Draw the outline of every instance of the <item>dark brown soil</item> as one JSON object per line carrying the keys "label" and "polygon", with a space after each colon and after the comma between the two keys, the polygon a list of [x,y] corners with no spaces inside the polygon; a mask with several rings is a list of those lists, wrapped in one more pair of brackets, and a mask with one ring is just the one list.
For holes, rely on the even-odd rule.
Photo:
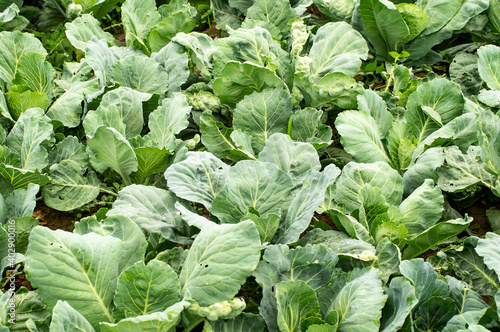
{"label": "dark brown soil", "polygon": [[[16,293],[21,287],[24,287],[31,291],[32,290],[34,289],[31,284],[29,280],[28,281],[24,273],[15,276],[15,289]],[[10,288],[10,281],[9,283],[8,279],[6,285],[2,288],[7,292]],[[9,276],[5,272],[3,276],[4,278]],[[20,271],[21,271],[25,268],[21,266]]]}
{"label": "dark brown soil", "polygon": [[427,260],[427,258],[434,256],[440,251],[438,250],[428,250],[428,251],[421,254],[422,255],[417,256],[417,258],[424,258],[422,259]]}
{"label": "dark brown soil", "polygon": [[325,223],[329,225],[333,230],[339,231],[339,230],[330,217],[329,217],[324,213],[322,214],[314,213],[314,217],[320,221]]}
{"label": "dark brown soil", "polygon": [[215,21],[213,20],[209,23],[211,23],[211,26],[208,26],[203,32],[213,39],[214,39],[220,36],[220,31],[221,30],[217,29],[217,25]]}
{"label": "dark brown soil", "polygon": [[43,225],[53,230],[61,229],[67,231],[71,231],[75,228],[73,222],[77,219],[75,213],[57,211],[45,205],[42,201],[38,201],[33,216],[35,218],[39,218],[39,224]]}
{"label": "dark brown soil", "polygon": [[16,292],[22,287],[24,287],[28,289],[29,290],[33,290],[33,288],[30,282],[26,277],[24,273],[16,276],[15,284],[15,288]]}
{"label": "dark brown soil", "polygon": [[475,203],[471,206],[458,211],[463,214],[467,213],[469,217],[470,216],[474,218],[474,219],[469,227],[469,229],[474,235],[478,237],[482,237],[488,232],[492,231],[488,220],[486,215],[486,211],[494,205],[490,203],[483,200]]}
{"label": "dark brown soil", "polygon": [[202,208],[201,215],[207,219],[212,221],[210,217],[210,213],[203,205],[199,204],[197,204],[197,208],[201,208],[201,210]]}
{"label": "dark brown soil", "polygon": [[311,5],[306,11],[306,13],[311,14],[320,18],[322,18],[326,16],[326,15],[319,11],[319,10],[316,5]]}
{"label": "dark brown soil", "polygon": [[126,43],[125,32],[122,31],[122,32],[116,35],[115,36],[116,41],[119,43]]}

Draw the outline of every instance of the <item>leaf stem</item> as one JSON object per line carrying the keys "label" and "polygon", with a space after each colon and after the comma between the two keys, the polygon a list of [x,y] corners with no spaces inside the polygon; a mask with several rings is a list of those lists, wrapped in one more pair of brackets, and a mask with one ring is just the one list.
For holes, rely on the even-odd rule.
{"label": "leaf stem", "polygon": [[125,186],[128,186],[132,184],[132,183],[129,176],[122,172],[121,175],[124,182]]}
{"label": "leaf stem", "polygon": [[100,191],[111,195],[115,197],[117,197],[117,194],[115,192],[102,188],[100,188]]}
{"label": "leaf stem", "polygon": [[117,23],[104,28],[103,27],[103,31],[104,31],[114,28],[118,26],[122,26],[123,25],[120,21],[120,23]]}

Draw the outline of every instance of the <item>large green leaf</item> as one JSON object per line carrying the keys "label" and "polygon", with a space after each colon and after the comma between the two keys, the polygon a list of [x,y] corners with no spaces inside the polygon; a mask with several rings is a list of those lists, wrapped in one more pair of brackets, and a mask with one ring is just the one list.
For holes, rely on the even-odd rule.
{"label": "large green leaf", "polygon": [[270,0],[255,0],[252,6],[247,9],[246,16],[251,19],[265,21],[271,23],[277,27],[280,31],[285,32],[289,31],[288,21],[297,16],[296,12],[291,8],[289,1],[283,0],[272,1]]}
{"label": "large green leaf", "polygon": [[101,126],[103,126],[115,129],[118,132],[125,138],[126,136],[126,126],[123,122],[121,118],[120,110],[117,106],[111,105],[113,106],[101,107],[97,108],[97,110],[88,112],[83,122],[83,126],[85,130],[87,137],[91,137],[95,135],[96,130]]}
{"label": "large green leaf", "polygon": [[126,184],[131,184],[129,175],[138,169],[137,159],[133,150],[128,141],[117,131],[113,128],[102,126],[100,126],[96,131],[93,137],[88,140],[88,147],[94,152],[95,156],[91,156],[91,161],[94,168],[101,173],[110,168],[118,173],[122,177]]}
{"label": "large green leaf", "polygon": [[51,101],[54,87],[53,78],[54,74],[54,70],[51,64],[45,61],[45,54],[29,52],[22,55],[18,64],[16,76],[13,83],[27,86],[32,91],[47,95],[49,100]]}
{"label": "large green leaf", "polygon": [[47,111],[47,116],[53,120],[57,120],[63,123],[64,126],[71,127],[76,127],[80,124],[82,111],[81,103],[87,96],[95,94],[99,91],[99,79],[92,79],[90,80],[81,82],[79,81],[72,83],[68,90],[56,100],[54,102]]}
{"label": "large green leaf", "polygon": [[169,188],[179,197],[202,204],[209,209],[214,199],[222,189],[226,183],[226,179],[229,167],[209,152],[187,152],[186,159],[180,162],[176,163],[169,167],[165,173]]}
{"label": "large green leaf", "polygon": [[253,155],[248,155],[248,153],[239,153],[242,151],[238,149],[237,145],[232,138],[233,129],[227,127],[221,122],[215,120],[212,111],[208,110],[203,112],[200,118],[200,123],[201,141],[208,151],[220,158],[241,160],[242,159],[250,159],[254,158]]}
{"label": "large green leaf", "polygon": [[95,172],[90,171],[85,176],[85,169],[75,161],[71,160],[63,160],[60,164],[55,164],[50,167],[50,175],[52,179],[51,183],[43,187],[42,196],[46,205],[54,209],[61,211],[71,211],[88,203],[97,198],[100,192],[100,182]]}
{"label": "large green leaf", "polygon": [[[58,300],[66,301],[81,314],[95,327],[102,321],[113,321],[110,311],[111,302],[114,296],[118,277],[119,258],[123,251],[123,243],[116,238],[108,236],[104,237],[94,233],[83,235],[74,234],[60,230],[52,231],[47,228],[38,226],[31,232],[25,268],[33,285],[37,288],[44,302],[50,307],[54,307]],[[55,285],[54,279],[59,280]]]}
{"label": "large green leaf", "polygon": [[337,185],[335,200],[339,203],[345,204],[345,209],[349,212],[359,207],[358,194],[361,187],[367,183],[380,189],[383,196],[390,205],[398,205],[401,203],[403,191],[403,182],[400,175],[386,163],[381,162],[366,164],[351,162],[344,167],[341,174],[336,183]]}
{"label": "large green leaf", "polygon": [[32,216],[36,206],[36,197],[40,189],[39,185],[33,183],[29,183],[26,189],[17,189],[12,192],[5,200],[5,204],[6,210],[5,219],[9,220],[10,218],[15,217],[19,217]]}
{"label": "large green leaf", "polygon": [[415,316],[414,320],[416,328],[426,331],[431,330],[439,330],[453,317],[455,310],[454,302],[451,298],[447,297],[441,297],[437,296],[435,297],[431,297],[428,302],[416,309]]}
{"label": "large green leaf", "polygon": [[468,228],[472,220],[469,216],[464,219],[456,219],[438,223],[425,231],[408,240],[408,245],[403,254],[403,259],[409,259],[417,256],[427,251],[448,239],[459,234]]}
{"label": "large green leaf", "polygon": [[208,306],[218,302],[231,300],[236,294],[241,286],[256,268],[260,258],[260,237],[255,225],[249,220],[234,224],[217,225],[206,220],[203,225],[197,224],[197,219],[205,219],[197,215],[178,205],[184,218],[191,224],[201,228],[201,232],[197,236],[192,245],[185,261],[179,277],[182,289],[181,296],[189,296],[201,306]]}
{"label": "large green leaf", "polygon": [[392,165],[392,162],[387,153],[381,141],[382,137],[379,126],[371,115],[363,111],[344,111],[338,115],[335,121],[335,126],[341,136],[341,142],[345,150],[352,155],[355,162],[364,162],[368,163],[381,161]]}
{"label": "large green leaf", "polygon": [[412,281],[415,288],[415,294],[418,301],[414,311],[416,311],[421,307],[425,307],[432,303],[432,298],[440,297],[441,298],[448,296],[448,288],[446,282],[438,278],[438,275],[430,263],[426,262],[421,258],[417,258],[415,259],[402,261],[400,265],[400,270],[401,274]]}
{"label": "large green leaf", "polygon": [[57,301],[52,313],[52,319],[50,325],[50,331],[57,332],[55,331],[66,332],[76,331],[89,332],[94,332],[95,330],[85,317],[71,306],[68,302],[64,301]]}
{"label": "large green leaf", "polygon": [[282,243],[287,244],[295,242],[299,239],[301,233],[303,233],[309,225],[315,211],[323,201],[325,193],[327,187],[333,183],[340,173],[340,169],[333,165],[328,165],[321,173],[314,170],[310,170],[303,179],[303,185],[291,202],[285,220],[280,226],[276,243]]}
{"label": "large green leaf", "polygon": [[41,174],[38,170],[32,171],[25,170],[14,167],[10,165],[0,164],[0,176],[5,182],[2,183],[2,187],[0,187],[0,194],[5,195],[5,196],[11,193],[13,189],[25,188],[31,183],[37,184],[41,186],[45,185],[51,181],[48,176],[44,174]]}
{"label": "large green leaf", "polygon": [[267,88],[282,87],[286,89],[284,82],[272,71],[270,69],[248,63],[241,63],[234,61],[227,62],[222,71],[222,76],[216,79],[213,84],[214,93],[224,102],[234,104],[238,102],[246,96],[255,91],[260,92]]}
{"label": "large green leaf", "polygon": [[332,142],[332,127],[323,124],[322,120],[323,111],[313,108],[308,107],[306,108],[295,111],[291,119],[291,126],[289,123],[289,134],[292,140],[300,142],[310,142],[317,150],[323,147],[330,145]]}
{"label": "large green leaf", "polygon": [[500,107],[500,91],[496,90],[483,90],[485,89],[481,90],[478,96],[479,101],[487,106],[496,108]]}
{"label": "large green leaf", "polygon": [[292,114],[292,104],[290,95],[287,89],[279,88],[276,89],[267,89],[261,92],[254,92],[246,97],[235,106],[233,118],[233,127],[248,133],[252,136],[252,147],[256,153],[261,152],[270,136],[276,133],[287,133],[289,119]]}
{"label": "large green leaf", "polygon": [[9,109],[11,115],[13,119],[17,120],[23,112],[31,108],[40,108],[46,111],[49,101],[47,95],[43,93],[35,92],[31,91],[27,86],[23,85],[14,85],[5,95]]}
{"label": "large green leaf", "polygon": [[190,51],[191,59],[194,63],[196,67],[201,73],[203,77],[209,80],[211,79],[212,59],[213,55],[216,50],[214,45],[214,41],[208,35],[203,33],[193,32],[186,34],[180,31],[172,40],[177,43],[183,46]]}
{"label": "large green leaf", "polygon": [[316,317],[319,313],[319,306],[316,293],[304,281],[285,281],[281,282],[276,285],[276,295],[278,314],[278,324],[280,331],[287,332],[299,332],[301,324],[307,317]]}
{"label": "large green leaf", "polygon": [[427,55],[433,46],[439,44],[452,36],[454,32],[464,28],[469,21],[479,14],[485,11],[489,5],[489,0],[469,0],[465,1],[455,0],[448,0],[439,2],[426,0],[419,0],[415,4],[426,13],[429,18],[429,25],[406,49],[410,54],[410,59],[418,59]]}
{"label": "large green leaf", "polygon": [[500,150],[499,146],[500,140],[500,117],[494,114],[491,111],[487,110],[480,114],[479,121],[479,129],[478,134],[479,144],[481,147],[481,156],[484,163],[484,168],[493,175],[500,176]]}
{"label": "large green leaf", "polygon": [[376,248],[372,245],[366,242],[352,238],[344,232],[329,230],[325,231],[319,228],[315,228],[307,232],[307,234],[298,241],[298,245],[304,246],[307,244],[322,244],[328,247],[334,253],[340,256],[348,256],[356,258],[366,257],[375,258]]}
{"label": "large green leaf", "polygon": [[270,213],[276,213],[280,210],[286,210],[292,199],[290,194],[293,187],[292,181],[289,176],[274,165],[266,162],[248,161],[241,161],[229,169],[226,180],[226,184],[214,200],[212,204],[212,213],[216,216],[224,223],[237,223],[252,210],[256,211],[263,217]]}
{"label": "large green leaf", "polygon": [[103,31],[98,20],[93,16],[89,14],[85,14],[73,20],[71,23],[66,23],[66,35],[68,39],[74,47],[85,53],[87,47],[87,43],[94,37],[100,40],[105,40],[109,45],[113,45],[115,42],[114,37],[109,33]]}
{"label": "large green leaf", "polygon": [[17,31],[9,32],[5,31],[0,33],[0,78],[10,87],[18,69],[19,63],[23,55],[30,52],[38,53],[44,56],[48,55],[42,44],[34,35]]}
{"label": "large green leaf", "polygon": [[483,258],[479,256],[475,249],[479,239],[475,237],[468,237],[464,242],[462,246],[453,249],[446,253],[448,259],[452,264],[453,269],[456,275],[471,286],[481,295],[492,295],[496,292],[500,285],[498,277],[494,271],[489,269],[485,264]]}
{"label": "large green leaf", "polygon": [[338,260],[337,256],[332,251],[323,245],[309,245],[290,250],[287,245],[272,245],[267,248],[260,263],[254,273],[256,280],[263,288],[263,296],[260,307],[260,312],[271,331],[279,331],[277,323],[278,312],[275,294],[275,285],[283,281],[303,281],[317,293],[332,280],[335,274],[335,266]]}
{"label": "large green leaf", "polygon": [[429,19],[425,12],[415,5],[413,4],[401,3],[396,6],[407,26],[409,31],[409,36],[400,41],[400,45],[402,46],[417,37],[422,31],[426,29],[429,23]]}
{"label": "large green leaf", "polygon": [[114,299],[115,306],[125,313],[125,317],[133,317],[161,311],[179,301],[180,284],[177,275],[168,264],[157,260],[151,260],[147,265],[140,261],[130,267],[122,272],[119,278],[117,288],[117,294]]}
{"label": "large green leaf", "polygon": [[166,169],[168,165],[167,163],[169,159],[169,153],[167,150],[154,147],[143,146],[143,147],[134,148],[134,153],[136,154],[138,162],[138,168],[137,172],[132,174],[135,183],[148,183],[149,179],[152,175],[159,174],[163,173]]}
{"label": "large green leaf", "polygon": [[188,66],[188,56],[182,46],[172,41],[156,53],[151,54],[151,58],[163,66],[168,75],[168,91],[180,91],[181,84],[184,84],[189,77],[190,72]]}
{"label": "large green leaf", "polygon": [[481,296],[470,287],[470,285],[451,276],[446,276],[446,280],[447,280],[450,291],[450,295],[455,302],[457,309],[457,313],[460,314],[470,311],[475,311],[484,309],[490,307],[484,301]]}
{"label": "large green leaf", "polygon": [[85,150],[85,146],[81,143],[77,137],[73,136],[68,136],[55,145],[52,150],[49,154],[49,164],[55,164],[59,163],[64,160],[71,160],[76,162],[84,168],[88,163],[88,155]]}
{"label": "large green leaf", "polygon": [[170,152],[173,153],[175,149],[175,135],[187,127],[189,123],[187,119],[190,116],[191,106],[187,103],[185,95],[177,92],[172,94],[169,98],[163,99],[161,106],[150,114],[149,119],[149,125],[150,131],[149,135],[156,145],[160,148],[164,148]]}
{"label": "large green leaf", "polygon": [[313,146],[309,144],[300,142],[292,142],[288,136],[281,134],[274,134],[268,140],[264,148],[259,154],[259,161],[269,162],[275,165],[289,175],[294,183],[295,184],[301,184],[307,173],[311,170],[319,171],[321,167],[317,153]]}
{"label": "large green leaf", "polygon": [[308,55],[312,59],[311,66],[311,75],[318,78],[323,77],[331,73],[343,73],[350,77],[356,76],[361,66],[361,60],[366,60],[368,53],[368,47],[363,37],[348,24],[344,22],[336,22],[334,23],[328,23],[319,28],[313,41],[313,45]]}
{"label": "large green leaf", "polygon": [[426,179],[431,179],[437,182],[438,176],[436,169],[443,165],[445,158],[443,150],[441,147],[435,147],[427,150],[419,156],[414,165],[409,168],[403,175],[404,187],[404,194],[408,196],[425,182]]}
{"label": "large green leaf", "polygon": [[437,223],[441,218],[443,210],[444,198],[439,187],[434,187],[434,182],[430,179],[426,179],[424,183],[419,187],[409,196],[403,201],[399,208],[403,216],[401,222],[409,232],[411,234],[417,234],[423,232]]}
{"label": "large green leaf", "polygon": [[[465,100],[460,89],[459,85],[448,80],[442,78],[433,80],[423,84],[417,88],[416,92],[412,93],[409,98],[407,104],[407,111],[405,114],[406,121],[413,129],[414,134],[417,138],[416,146],[433,132],[462,114]],[[436,118],[431,117],[428,112],[423,112],[423,106],[430,107],[434,112],[438,114],[442,124],[436,123]]]}
{"label": "large green leaf", "polygon": [[25,331],[31,321],[42,324],[47,321],[48,317],[50,317],[50,312],[47,310],[46,305],[39,296],[38,291],[27,291],[21,288],[14,296],[16,304],[16,317],[15,324],[10,326],[10,331]]}
{"label": "large green leaf", "polygon": [[246,29],[230,30],[230,36],[216,41],[217,51],[214,55],[214,67],[213,74],[216,78],[221,76],[223,68],[228,61],[237,61],[241,63],[247,62],[259,66],[268,68],[273,71],[277,71],[282,78],[286,81],[291,74],[290,59],[288,55],[266,29],[255,27],[251,29]]}
{"label": "large green leaf", "polygon": [[[0,11],[3,13],[0,13],[0,26],[4,24],[5,23],[12,21],[19,13],[19,7],[21,7],[23,2],[18,6],[15,2],[11,2],[13,3],[6,8],[2,8]],[[7,3],[3,4],[2,2],[2,7],[3,7],[8,4]]]}
{"label": "large green leaf", "polygon": [[112,236],[119,239],[123,242],[124,246],[122,255],[119,260],[119,265],[118,269],[120,272],[132,265],[138,261],[142,261],[145,255],[147,244],[143,234],[140,229],[129,217],[122,215],[113,215],[108,217],[104,220],[100,220],[95,215],[81,219],[79,222],[75,223],[75,229],[73,233],[83,235],[90,233],[95,233],[104,236]]}
{"label": "large green leaf", "polygon": [[139,49],[149,52],[149,48],[146,44],[146,39],[152,28],[161,21],[161,17],[157,10],[155,0],[149,0],[143,1],[139,0],[127,0],[122,7],[122,19],[126,37],[127,46],[134,46]]}
{"label": "large green leaf", "polygon": [[358,109],[369,113],[375,120],[379,128],[382,138],[385,138],[393,125],[393,115],[388,111],[386,102],[375,92],[371,90],[365,90],[362,95],[357,96],[358,105]]}
{"label": "large green leaf", "polygon": [[333,0],[313,0],[314,3],[318,8],[321,12],[330,17],[331,17],[337,21],[349,21],[352,15],[353,9],[354,11],[355,1],[351,0],[339,0],[341,1]]}
{"label": "large green leaf", "polygon": [[446,164],[438,169],[439,178],[438,180],[438,184],[444,191],[451,192],[458,192],[466,190],[477,185],[483,185],[487,187],[493,186],[494,182],[494,178],[490,173],[486,171],[484,165],[481,161],[481,148],[476,146],[470,146],[465,155],[456,146],[452,146],[445,149]]}
{"label": "large green leaf", "polygon": [[484,260],[484,262],[488,267],[496,272],[499,277],[500,275],[500,250],[499,252],[500,235],[490,232],[488,232],[484,239],[479,239],[476,247],[476,251]]}
{"label": "large green leaf", "polygon": [[500,32],[500,2],[496,0],[492,0],[486,12],[489,19],[489,24],[492,29],[497,32]]}
{"label": "large green leaf", "polygon": [[176,1],[169,4],[160,6],[159,11],[163,19],[158,24],[153,27],[148,35],[148,42],[151,50],[156,52],[161,49],[170,42],[173,37],[179,32],[189,33],[196,26],[196,22],[192,19],[197,15],[197,10],[186,1]]}
{"label": "large green leaf", "polygon": [[429,147],[455,145],[459,147],[462,151],[466,151],[470,145],[476,145],[478,141],[478,136],[477,132],[478,128],[478,121],[479,117],[473,113],[464,113],[446,124],[439,129],[433,132],[417,146],[413,152],[412,163],[418,158],[426,152]]}
{"label": "large green leaf", "polygon": [[400,51],[400,47],[399,43],[410,36],[410,31],[401,14],[392,2],[385,0],[360,0],[359,4],[353,18],[353,25],[365,35],[374,48],[377,55],[379,55],[387,59],[391,59],[389,52],[396,52]]}
{"label": "large green leaf", "polygon": [[102,86],[107,86],[110,82],[109,72],[113,65],[117,62],[117,58],[113,52],[108,46],[106,40],[99,40],[95,37],[91,37],[93,38],[88,42],[86,46],[85,53],[86,60],[88,64],[93,70],[95,75],[100,81]]}
{"label": "large green leaf", "polygon": [[157,312],[150,314],[127,318],[121,320],[117,323],[113,324],[102,322],[100,326],[102,332],[134,332],[138,331],[145,332],[169,331],[177,326],[181,318],[181,314],[184,309],[190,305],[190,303],[186,301],[182,301],[173,305],[161,312]]}
{"label": "large green leaf", "polygon": [[[11,223],[15,224],[15,246],[16,256],[21,256],[21,259],[17,257],[16,258],[15,264],[24,260],[24,254],[26,254],[26,250],[28,245],[28,239],[33,228],[38,225],[38,219],[33,218],[30,214],[30,216],[20,217],[15,217],[10,220]],[[11,259],[6,257],[5,257],[2,263],[1,269],[5,269],[6,264],[8,266],[6,259]],[[9,228],[6,229],[10,230]]]}
{"label": "large green leaf", "polygon": [[463,52],[456,55],[450,65],[449,70],[450,80],[460,85],[465,97],[469,97],[473,95],[478,95],[482,87],[483,83],[478,70],[478,57],[476,54],[472,54]]}
{"label": "large green leaf", "polygon": [[442,3],[438,3],[431,1],[428,0],[420,1],[416,4],[426,13],[430,20],[429,24],[422,33],[422,37],[436,32],[440,29],[458,12],[461,1],[457,0],[453,0],[443,1]]}
{"label": "large green leaf", "polygon": [[484,308],[480,310],[466,312],[462,314],[458,314],[454,316],[447,322],[445,328],[441,331],[445,332],[460,331],[472,331],[485,332],[490,330],[484,328],[485,322],[495,320],[496,313],[490,308]]}
{"label": "large green leaf", "polygon": [[415,288],[407,278],[403,277],[397,277],[392,279],[386,292],[388,296],[387,302],[383,309],[380,331],[385,332],[396,332],[402,327],[406,319],[418,301],[415,294]]}
{"label": "large green leaf", "polygon": [[172,192],[151,186],[131,185],[120,190],[117,200],[113,204],[113,208],[107,212],[108,216],[125,214],[146,231],[152,233],[160,234],[164,237],[174,242],[180,242],[189,244],[191,240],[183,236],[186,232],[186,226],[179,215],[175,205],[178,199]]}
{"label": "large green leaf", "polygon": [[132,55],[119,60],[111,69],[110,74],[111,80],[115,83],[123,87],[128,87],[140,92],[152,94],[164,94],[167,89],[169,78],[163,67],[160,66],[157,62],[150,58],[142,56],[136,56]]}
{"label": "large green leaf", "polygon": [[48,163],[48,153],[43,145],[49,145],[55,141],[52,124],[50,120],[44,113],[42,109],[36,108],[32,108],[23,113],[16,123],[7,137],[6,144],[10,149],[20,157],[21,163],[20,168],[31,171],[38,170],[42,170]]}
{"label": "large green leaf", "polygon": [[[357,331],[378,331],[383,308],[388,296],[384,294],[380,277],[380,272],[376,269],[373,269],[345,284],[337,294],[334,294],[334,298],[327,300],[331,303],[326,311],[326,315],[331,317],[332,310],[337,313],[338,317],[339,331],[343,332],[356,330]],[[323,297],[320,296],[320,302]]]}

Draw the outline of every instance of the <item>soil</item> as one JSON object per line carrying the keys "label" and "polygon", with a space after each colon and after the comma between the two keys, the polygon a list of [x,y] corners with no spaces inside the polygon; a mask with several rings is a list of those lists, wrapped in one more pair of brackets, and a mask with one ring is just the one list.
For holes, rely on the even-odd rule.
{"label": "soil", "polygon": [[440,251],[438,250],[429,250],[425,252],[418,256],[416,257],[419,258],[424,258],[422,259],[427,260],[427,258],[434,256]]}
{"label": "soil", "polygon": [[418,73],[414,73],[414,77],[415,76],[419,78],[424,78],[429,74],[426,72],[416,72]]}
{"label": "soil", "polygon": [[39,218],[39,224],[47,227],[53,230],[61,229],[67,231],[73,231],[74,227],[74,223],[82,218],[90,216],[94,214],[98,211],[98,207],[91,207],[88,211],[84,211],[80,213],[59,211],[53,209],[44,204],[42,200],[38,201],[32,216],[35,218]]}
{"label": "soil", "polygon": [[314,213],[314,217],[320,221],[321,222],[323,222],[327,224],[334,230],[339,231],[339,230],[329,216],[324,213],[322,214]]}
{"label": "soil", "polygon": [[204,33],[213,39],[214,39],[220,36],[220,31],[221,30],[217,29],[217,23],[213,20],[209,23],[211,23],[211,26],[209,26],[202,32]]}
{"label": "soil", "polygon": [[118,43],[126,43],[125,31],[124,33],[123,31],[119,33],[120,34],[115,35],[115,38]]}
{"label": "soil", "polygon": [[210,213],[203,205],[199,204],[197,204],[197,208],[201,208],[202,210],[202,211],[201,215],[207,219],[211,221],[212,221],[210,217]]}
{"label": "soil", "polygon": [[306,13],[311,14],[320,18],[322,18],[326,16],[326,15],[321,12],[320,11],[317,7],[318,6],[312,5],[306,11]]}
{"label": "soil", "polygon": [[475,203],[471,206],[459,211],[462,215],[463,214],[467,213],[467,215],[474,218],[472,222],[469,227],[469,231],[473,233],[476,237],[482,237],[488,232],[492,232],[490,224],[486,215],[486,211],[494,205],[484,200]]}
{"label": "soil", "polygon": [[57,211],[45,205],[42,201],[38,201],[33,216],[35,218],[39,218],[39,224],[43,225],[53,230],[61,229],[67,231],[72,231],[74,228],[74,222],[77,218],[75,213]]}
{"label": "soil", "polygon": [[[34,289],[31,284],[29,280],[28,281],[24,273],[22,273],[15,276],[15,289],[16,293],[21,287],[24,287],[31,291],[32,290]],[[10,288],[10,284],[8,278],[6,285],[2,288],[7,292]],[[23,272],[24,267],[22,265],[19,270]],[[3,277],[7,277],[5,271]]]}

